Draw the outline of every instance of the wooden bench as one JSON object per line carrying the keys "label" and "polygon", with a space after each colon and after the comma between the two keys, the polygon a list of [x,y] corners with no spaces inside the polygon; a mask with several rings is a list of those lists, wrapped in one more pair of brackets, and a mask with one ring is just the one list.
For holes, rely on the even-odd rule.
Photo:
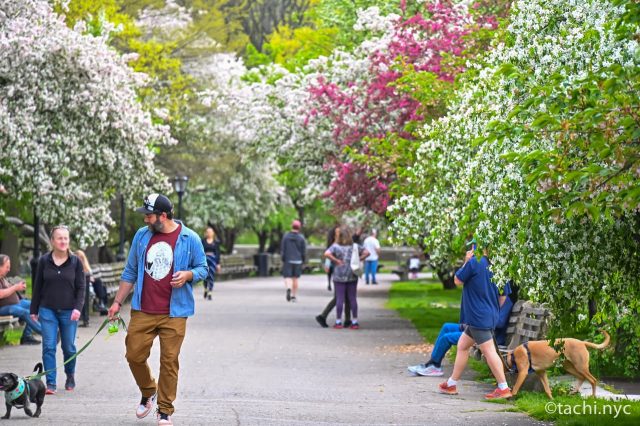
{"label": "wooden bench", "polygon": [[271,254],[270,254],[268,262],[268,270],[269,274],[275,274],[273,273],[279,274],[282,270],[282,266],[283,264],[282,259],[280,254],[275,253]]}
{"label": "wooden bench", "polygon": [[[498,346],[500,353],[503,357],[511,351],[521,344],[531,340],[543,340],[546,338],[547,322],[550,313],[548,309],[542,305],[529,301],[518,300],[512,308],[506,332],[505,345]],[[479,360],[483,359],[481,352],[475,345],[471,350],[471,355]]]}
{"label": "wooden bench", "polygon": [[[503,360],[506,359],[507,354],[514,350],[518,346],[528,341],[541,340],[545,340],[548,322],[551,312],[543,305],[528,301],[518,300],[512,308],[506,332],[505,345],[498,345],[499,353]],[[534,389],[538,390],[539,380],[529,377],[525,382],[523,389],[527,390]],[[479,360],[485,359],[479,349],[474,345],[470,351],[470,355]],[[506,378],[511,387],[515,381],[516,375],[512,373],[506,373]]]}
{"label": "wooden bench", "polygon": [[98,264],[93,267],[92,271],[94,278],[100,278],[105,288],[109,301],[112,301],[119,287],[120,279],[125,266],[125,262],[116,262],[114,263]]}
{"label": "wooden bench", "polygon": [[[390,272],[397,275],[401,281],[405,281],[409,279],[409,272],[410,274],[409,265],[409,261],[413,256],[414,254],[410,252],[401,252],[396,255],[397,267]],[[420,264],[419,271],[421,271],[427,266],[427,262],[421,260]],[[381,265],[380,264],[378,270],[379,270]]]}
{"label": "wooden bench", "polygon": [[215,275],[222,280],[227,279],[246,277],[257,270],[256,266],[247,264],[243,255],[222,255],[220,259],[220,265],[221,269],[219,274]]}

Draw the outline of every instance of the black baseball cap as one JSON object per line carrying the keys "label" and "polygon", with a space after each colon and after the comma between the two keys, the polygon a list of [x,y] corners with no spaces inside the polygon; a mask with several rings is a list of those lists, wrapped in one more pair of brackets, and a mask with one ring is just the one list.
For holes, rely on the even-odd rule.
{"label": "black baseball cap", "polygon": [[170,200],[165,196],[161,194],[151,194],[144,198],[144,203],[143,207],[137,208],[136,212],[144,214],[154,214],[169,213],[173,211],[173,206]]}

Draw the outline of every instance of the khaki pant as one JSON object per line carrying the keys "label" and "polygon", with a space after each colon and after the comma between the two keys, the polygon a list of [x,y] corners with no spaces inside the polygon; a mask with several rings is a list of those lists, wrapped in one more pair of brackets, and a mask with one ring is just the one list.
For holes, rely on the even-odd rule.
{"label": "khaki pant", "polygon": [[[174,411],[173,402],[176,398],[179,366],[179,355],[186,329],[186,318],[172,318],[167,315],[147,314],[143,312],[132,310],[130,323],[125,341],[126,347],[126,357],[135,380],[141,392],[143,397],[150,397],[157,392],[157,405],[160,412],[171,415]],[[157,385],[147,362],[155,336],[160,336],[160,369],[159,380]]]}

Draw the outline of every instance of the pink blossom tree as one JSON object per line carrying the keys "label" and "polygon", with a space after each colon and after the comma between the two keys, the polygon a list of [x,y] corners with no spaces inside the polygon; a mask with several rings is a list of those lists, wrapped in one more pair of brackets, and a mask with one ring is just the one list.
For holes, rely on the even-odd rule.
{"label": "pink blossom tree", "polygon": [[381,25],[381,18],[373,8],[361,12],[361,18],[355,26],[369,31],[382,30],[378,36],[364,42],[352,52],[335,54],[330,68],[321,71],[309,89],[311,98],[309,120],[320,119],[329,120],[333,126],[332,141],[337,147],[337,155],[327,159],[325,167],[335,174],[325,195],[332,199],[337,209],[343,211],[364,208],[383,215],[390,201],[389,188],[398,175],[396,169],[376,160],[376,141],[393,136],[391,140],[399,138],[412,139],[407,123],[418,122],[442,114],[442,101],[435,105],[427,105],[413,92],[399,88],[402,79],[409,73],[434,75],[438,85],[451,85],[463,69],[462,60],[470,42],[466,37],[473,31],[483,28],[495,28],[497,21],[492,17],[475,19],[466,7],[446,1],[424,3],[424,10],[404,16],[393,15],[387,17],[387,25]]}

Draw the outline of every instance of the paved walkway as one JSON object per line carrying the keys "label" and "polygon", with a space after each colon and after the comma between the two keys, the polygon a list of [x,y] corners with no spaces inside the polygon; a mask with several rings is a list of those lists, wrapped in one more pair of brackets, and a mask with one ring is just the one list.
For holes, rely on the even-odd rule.
{"label": "paved walkway", "polygon": [[[330,298],[323,275],[303,276],[298,303],[287,303],[281,278],[247,279],[217,283],[213,301],[202,301],[202,287],[196,289],[197,298],[196,315],[188,321],[187,336],[182,350],[179,388],[174,421],[177,425],[209,424],[230,425],[320,425],[331,424],[376,425],[381,424],[418,425],[433,424],[516,425],[537,424],[525,415],[503,411],[506,406],[482,401],[482,394],[491,390],[491,386],[463,380],[460,395],[455,397],[440,395],[435,391],[440,378],[408,377],[405,366],[422,361],[421,355],[394,350],[396,346],[421,343],[421,338],[411,324],[384,307],[392,276],[381,276],[381,286],[361,286],[359,294],[361,330],[321,329],[313,319]],[[29,419],[23,411],[13,410],[12,424],[38,425],[43,424],[69,425],[76,424],[156,424],[152,415],[141,421],[135,419],[134,411],[140,397],[124,357],[124,332],[107,339],[102,334],[79,358],[76,375],[77,387],[74,392],[60,391],[54,396],[47,396],[40,419]],[[41,358],[40,346],[0,348],[0,370],[26,375]],[[102,318],[92,317],[91,327],[79,330],[79,348],[95,331]],[[158,371],[158,345],[156,341],[151,363],[153,370]],[[64,383],[64,373],[58,373],[59,386]]]}

